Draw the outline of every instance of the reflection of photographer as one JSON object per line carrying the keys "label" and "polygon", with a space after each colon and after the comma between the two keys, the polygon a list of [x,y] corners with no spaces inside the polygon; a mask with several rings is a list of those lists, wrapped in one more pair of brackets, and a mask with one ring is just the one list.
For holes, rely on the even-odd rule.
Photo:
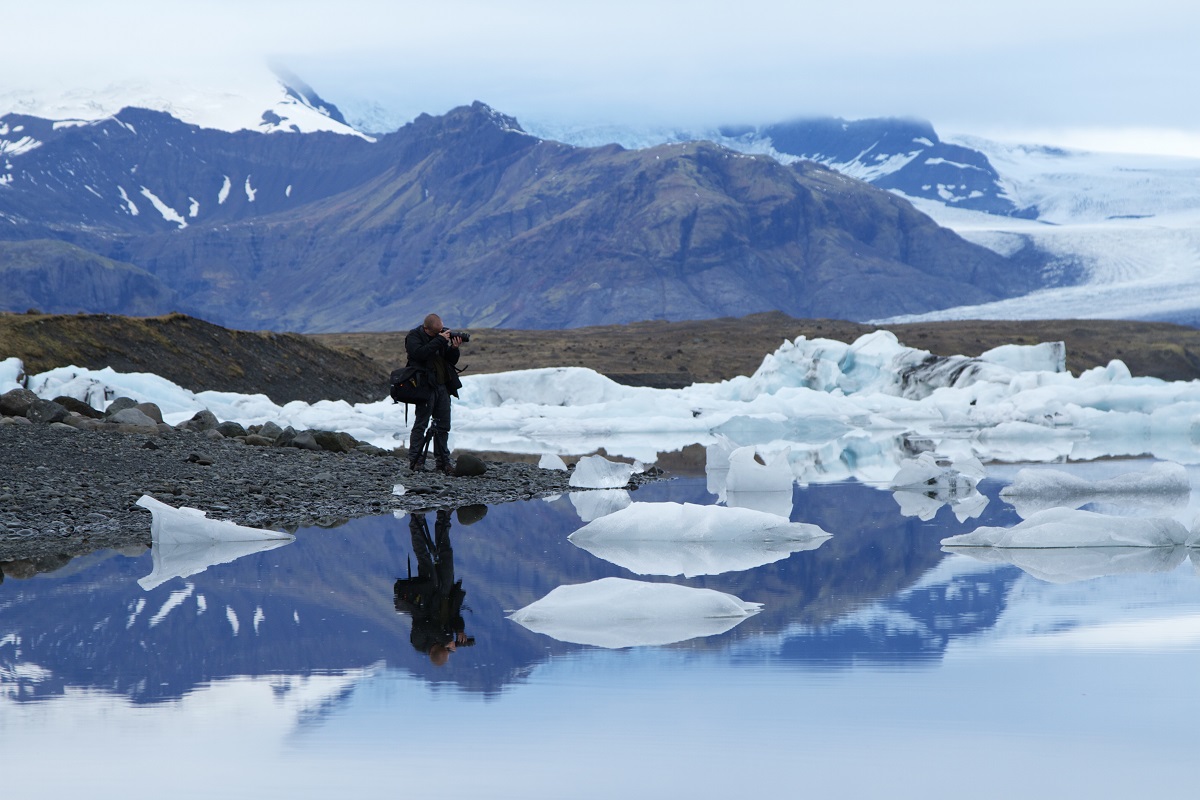
{"label": "reflection of photographer", "polygon": [[424,513],[412,513],[409,524],[413,547],[418,566],[417,575],[409,578],[396,580],[394,591],[395,608],[412,616],[412,629],[410,641],[416,650],[428,654],[432,664],[443,666],[457,647],[474,645],[474,638],[466,635],[462,612],[465,592],[454,576],[453,554],[449,536],[451,525],[450,510],[442,509],[436,513],[435,537],[431,538]]}
{"label": "reflection of photographer", "polygon": [[[408,359],[406,366],[415,367],[423,371],[424,382],[432,389],[428,402],[417,406],[414,423],[410,436],[408,459],[409,468],[413,470],[424,469],[428,442],[432,439],[437,471],[453,474],[448,439],[451,427],[451,396],[456,396],[461,384],[456,366],[461,353],[459,346],[470,338],[466,332],[446,330],[437,314],[428,314],[421,325],[408,332],[405,339],[405,347]],[[426,429],[432,417],[432,426],[427,434]]]}

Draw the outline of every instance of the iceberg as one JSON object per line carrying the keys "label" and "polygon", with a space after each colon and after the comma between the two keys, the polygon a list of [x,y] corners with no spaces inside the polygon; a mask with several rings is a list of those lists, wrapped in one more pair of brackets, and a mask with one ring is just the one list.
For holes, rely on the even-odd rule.
{"label": "iceberg", "polygon": [[561,457],[556,454],[542,454],[538,463],[539,468],[548,470],[567,471],[567,466]]}
{"label": "iceberg", "polygon": [[659,503],[634,503],[626,508],[590,522],[567,537],[573,544],[605,560],[639,574],[697,576],[744,570],[781,560],[796,552],[816,549],[831,536],[816,525],[791,522],[774,514],[748,509],[663,502]]}
{"label": "iceberg", "polygon": [[1192,545],[1196,538],[1180,522],[1169,518],[1138,518],[1116,517],[1078,509],[1054,508],[1038,512],[1014,527],[982,527],[970,532],[941,540],[942,547],[1043,548],[1092,548],[1107,547],[1170,548],[1179,545]]}
{"label": "iceberg", "polygon": [[190,507],[175,508],[144,494],[136,503],[152,513],[151,524],[153,571],[138,581],[143,590],[148,591],[175,577],[186,577],[201,572],[214,565],[231,562],[239,558],[279,547],[291,543],[295,537],[286,533],[240,526],[228,521],[207,519],[206,512]]}
{"label": "iceberg", "polygon": [[569,480],[569,486],[580,488],[612,489],[625,487],[635,470],[635,465],[619,462],[613,462],[597,454],[579,459]]}
{"label": "iceberg", "polygon": [[642,646],[663,645],[725,633],[761,609],[761,604],[745,602],[732,595],[713,590],[687,587],[664,583],[649,583],[619,578],[605,578],[587,583],[559,586],[544,597],[511,614],[507,617],[529,630],[565,642],[613,649]]}
{"label": "iceberg", "polygon": [[1126,473],[1102,480],[1088,480],[1072,474],[1056,470],[1029,468],[1020,470],[1011,483],[1000,491],[1000,497],[1012,505],[1024,519],[1040,511],[1055,507],[1077,508],[1086,504],[1099,501],[1115,501],[1125,505],[1131,505],[1154,509],[1186,506],[1191,493],[1190,481],[1186,468],[1177,463],[1156,462],[1145,471]]}
{"label": "iceberg", "polygon": [[[1134,377],[1119,360],[1076,376],[1060,370],[1058,346],[1004,346],[977,358],[943,357],[901,345],[893,334],[879,330],[850,343],[799,337],[767,355],[753,375],[678,389],[627,388],[584,368],[552,368],[467,376],[456,405],[452,446],[456,449],[563,455],[594,452],[600,442],[609,456],[653,462],[660,453],[695,445],[711,447],[709,477],[721,496],[729,476],[718,452],[778,442],[791,447],[789,461],[795,480],[828,482],[850,478],[885,483],[910,454],[903,440],[920,439],[942,452],[958,448],[985,461],[1044,462],[1147,455],[1184,464],[1200,464],[1200,383]],[[99,408],[121,395],[158,404],[169,424],[177,424],[203,409],[246,426],[271,422],[297,429],[343,430],[358,439],[388,449],[408,438],[402,407],[387,401],[353,404],[342,401],[273,403],[265,396],[210,391],[191,392],[154,375],[64,367],[29,377],[29,388],[45,399],[67,394]],[[572,477],[578,487],[620,488],[621,468],[596,462]],[[10,358],[0,375],[11,384],[18,366]]]}

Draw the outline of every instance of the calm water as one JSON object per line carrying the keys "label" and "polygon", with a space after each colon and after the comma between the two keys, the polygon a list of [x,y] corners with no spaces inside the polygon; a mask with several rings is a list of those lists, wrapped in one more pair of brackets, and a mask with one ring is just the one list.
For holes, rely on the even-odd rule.
{"label": "calm water", "polygon": [[[437,667],[410,642],[413,620],[393,606],[393,582],[416,566],[409,519],[367,518],[333,530],[303,529],[294,543],[143,591],[135,581],[151,572],[151,557],[102,552],[74,561],[55,573],[0,584],[0,737],[6,795],[21,798],[395,797],[536,798],[741,797],[748,791],[775,797],[1194,797],[1192,755],[1200,723],[1200,578],[1185,554],[1148,571],[1055,584],[1016,568],[942,553],[939,539],[983,525],[1013,525],[1021,520],[989,481],[981,487],[992,499],[980,518],[961,523],[944,507],[930,522],[902,516],[892,494],[852,483],[795,489],[792,520],[817,524],[834,536],[819,547],[755,569],[695,578],[638,576],[575,547],[565,537],[583,524],[569,497],[492,507],[473,525],[452,519],[453,566],[465,592],[464,631],[476,640]],[[654,647],[603,649],[564,642],[525,629],[505,616],[561,586],[610,576],[717,589],[764,607],[723,634]],[[701,479],[680,479],[633,492],[634,501],[715,502]]]}

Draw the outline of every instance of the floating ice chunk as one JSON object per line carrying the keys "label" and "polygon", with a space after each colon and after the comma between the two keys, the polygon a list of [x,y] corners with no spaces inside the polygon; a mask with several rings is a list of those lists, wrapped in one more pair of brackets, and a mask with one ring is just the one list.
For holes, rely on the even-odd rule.
{"label": "floating ice chunk", "polygon": [[941,544],[947,547],[1045,548],[1091,547],[1171,547],[1189,543],[1192,537],[1182,524],[1170,518],[1138,518],[1116,517],[1076,509],[1054,508],[1039,512],[1012,528],[982,527],[972,532],[942,539]]}
{"label": "floating ice chunk", "polygon": [[543,454],[539,460],[538,464],[539,468],[550,470],[567,471],[567,466],[561,457],[555,454]]}
{"label": "floating ice chunk", "polygon": [[590,522],[568,537],[569,541],[595,555],[639,574],[684,575],[688,577],[749,569],[783,559],[795,552],[818,548],[830,535],[815,525],[790,522],[777,515],[749,509],[663,502],[659,503],[634,503],[626,508]]}
{"label": "floating ice chunk", "polygon": [[1185,505],[1191,494],[1190,482],[1186,468],[1179,464],[1167,462],[1156,462],[1145,471],[1128,473],[1101,480],[1088,480],[1057,470],[1028,468],[1019,471],[1010,485],[1001,490],[1000,497],[1011,504],[1021,516],[1027,518],[1040,511],[1054,507],[1077,508],[1088,503],[1100,500],[1114,500],[1150,508],[1175,507]]}
{"label": "floating ice chunk", "polygon": [[228,521],[207,519],[205,511],[187,507],[175,508],[144,494],[136,503],[152,513],[151,523],[153,571],[137,582],[146,592],[174,577],[186,577],[203,571],[210,566],[233,561],[244,556],[275,548],[292,542],[295,537],[286,533],[240,526]]}
{"label": "floating ice chunk", "polygon": [[570,493],[570,499],[581,521],[590,522],[628,507],[632,502],[628,491],[624,489],[604,489],[585,492],[574,492]]}
{"label": "floating ice chunk", "polygon": [[1189,553],[1189,549],[1183,546],[1167,547],[1096,547],[1028,548],[960,547],[949,546],[942,548],[948,552],[966,555],[984,562],[1014,565],[1036,578],[1053,583],[1067,583],[1114,575],[1160,572],[1167,572],[1176,568]]}
{"label": "floating ice chunk", "polygon": [[610,648],[662,645],[724,633],[761,609],[761,604],[745,602],[732,595],[712,590],[686,587],[662,583],[648,583],[611,577],[583,584],[560,586],[541,599],[511,614],[507,617],[530,630],[561,641]]}
{"label": "floating ice chunk", "polygon": [[569,481],[571,487],[604,489],[625,487],[634,471],[634,465],[621,462],[614,462],[596,454],[579,459]]}
{"label": "floating ice chunk", "polygon": [[726,492],[786,492],[790,495],[794,478],[789,462],[790,448],[786,448],[773,456],[765,464],[758,461],[756,448],[751,446],[737,448],[728,457],[729,468],[725,484]]}

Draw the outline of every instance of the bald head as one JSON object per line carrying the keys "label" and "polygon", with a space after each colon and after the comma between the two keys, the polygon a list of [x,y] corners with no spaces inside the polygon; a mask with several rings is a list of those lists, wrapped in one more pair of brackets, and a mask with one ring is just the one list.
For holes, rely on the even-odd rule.
{"label": "bald head", "polygon": [[433,335],[440,333],[443,328],[442,322],[439,315],[431,313],[424,318],[423,327],[427,332]]}

